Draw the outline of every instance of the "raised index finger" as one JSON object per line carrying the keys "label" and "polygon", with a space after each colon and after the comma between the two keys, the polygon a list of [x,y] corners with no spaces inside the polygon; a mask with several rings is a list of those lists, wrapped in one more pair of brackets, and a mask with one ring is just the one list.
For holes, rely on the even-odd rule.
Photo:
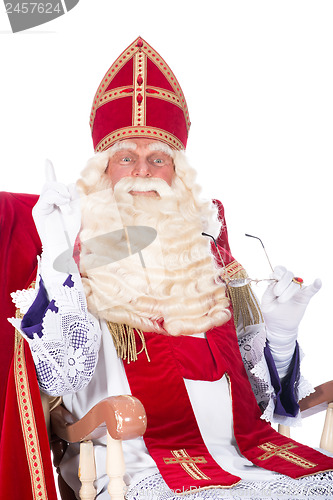
{"label": "raised index finger", "polygon": [[45,177],[47,182],[56,182],[56,177],[54,167],[52,163],[49,159],[46,159],[45,162]]}

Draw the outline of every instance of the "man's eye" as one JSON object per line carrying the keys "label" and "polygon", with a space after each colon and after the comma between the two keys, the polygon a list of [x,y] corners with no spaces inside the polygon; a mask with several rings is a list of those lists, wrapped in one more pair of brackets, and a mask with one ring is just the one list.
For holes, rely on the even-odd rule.
{"label": "man's eye", "polygon": [[152,161],[154,161],[154,163],[158,163],[159,164],[163,163],[163,160],[160,158],[156,158]]}
{"label": "man's eye", "polygon": [[124,159],[123,157],[121,161],[124,162],[130,162],[131,160],[131,158],[129,157],[124,157]]}

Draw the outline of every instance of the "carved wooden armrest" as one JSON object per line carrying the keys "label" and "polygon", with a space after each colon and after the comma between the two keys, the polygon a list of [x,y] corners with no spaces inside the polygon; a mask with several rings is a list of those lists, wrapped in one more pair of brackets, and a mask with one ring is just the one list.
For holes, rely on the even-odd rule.
{"label": "carved wooden armrest", "polygon": [[143,405],[137,398],[127,395],[115,396],[106,398],[98,403],[83,417],[79,420],[75,419],[72,414],[62,406],[56,407],[51,413],[51,423],[53,432],[62,439],[71,443],[100,438],[108,432],[113,439],[120,440],[126,440],[135,438],[143,435],[146,429],[147,422],[146,415]]}
{"label": "carved wooden armrest", "polygon": [[85,500],[94,499],[96,494],[94,483],[96,476],[96,471],[92,440],[107,435],[107,454],[106,471],[109,477],[108,491],[112,500],[123,500],[126,489],[123,479],[125,468],[122,447],[122,441],[139,437],[143,435],[146,429],[147,422],[144,407],[137,398],[128,395],[108,397],[97,404],[84,416],[79,421],[61,405],[51,411],[51,424],[53,432],[60,438],[71,443],[80,442],[80,456],[79,475],[82,485],[80,492],[80,499]]}

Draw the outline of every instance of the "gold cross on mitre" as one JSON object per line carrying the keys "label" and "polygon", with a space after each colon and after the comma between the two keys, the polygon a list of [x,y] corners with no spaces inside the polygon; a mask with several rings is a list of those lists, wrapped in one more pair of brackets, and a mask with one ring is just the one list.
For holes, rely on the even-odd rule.
{"label": "gold cross on mitre", "polygon": [[205,457],[201,456],[196,457],[192,457],[187,453],[185,449],[178,450],[170,450],[173,457],[162,458],[167,465],[172,464],[179,464],[193,479],[197,480],[204,479],[208,480],[211,479],[201,471],[196,464],[200,463],[203,464],[207,463]]}
{"label": "gold cross on mitre", "polygon": [[266,442],[258,447],[267,452],[257,458],[260,460],[266,460],[271,458],[274,456],[278,456],[294,464],[307,469],[314,467],[318,464],[313,463],[306,459],[305,459],[294,453],[288,450],[299,447],[295,444],[289,443],[279,446],[269,442]]}

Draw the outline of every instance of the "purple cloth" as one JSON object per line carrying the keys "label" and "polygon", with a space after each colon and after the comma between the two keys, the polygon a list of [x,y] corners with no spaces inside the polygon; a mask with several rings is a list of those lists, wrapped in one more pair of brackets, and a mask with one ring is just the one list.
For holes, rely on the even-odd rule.
{"label": "purple cloth", "polygon": [[299,346],[297,342],[296,343],[295,351],[288,370],[287,374],[281,382],[269,347],[266,345],[264,353],[269,370],[271,380],[276,396],[276,400],[275,413],[278,415],[290,417],[295,417],[298,413],[299,409],[297,389],[300,375],[300,361]]}
{"label": "purple cloth", "polygon": [[[40,338],[43,334],[42,327],[42,321],[48,309],[56,313],[58,312],[58,308],[55,304],[54,300],[49,300],[45,286],[42,278],[40,276],[40,284],[38,292],[36,297],[33,303],[27,312],[24,316],[21,323],[21,328],[24,333],[31,339],[33,339],[33,336],[36,332]],[[65,286],[72,287],[75,285],[70,274],[62,285]]]}

